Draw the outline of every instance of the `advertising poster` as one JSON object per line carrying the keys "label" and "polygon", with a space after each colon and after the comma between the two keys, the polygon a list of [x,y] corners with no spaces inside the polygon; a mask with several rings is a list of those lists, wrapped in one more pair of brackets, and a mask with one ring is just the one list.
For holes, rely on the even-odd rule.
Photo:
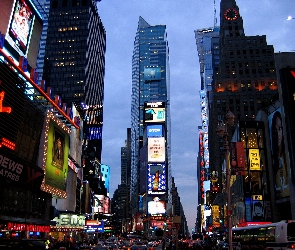
{"label": "advertising poster", "polygon": [[[285,163],[285,167],[286,167],[291,176],[291,180],[295,183],[295,157],[294,150],[295,144],[294,146],[295,140],[295,125],[294,106],[295,102],[294,98],[295,92],[295,68],[291,68],[283,68],[279,70],[279,74],[281,85],[280,83],[281,89],[283,106],[284,108],[283,113],[283,117],[284,123],[286,127],[282,127],[283,134],[285,133],[287,136],[283,139],[284,143],[281,146],[289,145],[283,150],[289,152],[289,161]],[[288,194],[280,194],[279,195],[280,191],[277,196],[284,196]],[[277,111],[281,113],[281,109]]]}
{"label": "advertising poster", "polygon": [[257,170],[261,171],[260,160],[260,154],[259,149],[249,149],[249,155],[250,167],[250,171]]}
{"label": "advertising poster", "polygon": [[264,219],[264,207],[262,195],[253,195],[252,198],[252,221],[263,221]]}
{"label": "advertising poster", "polygon": [[230,158],[231,174],[234,175],[244,175],[246,174],[245,169],[245,155],[244,151],[243,144],[242,142],[231,142],[230,147]]}
{"label": "advertising poster", "polygon": [[68,167],[69,140],[69,135],[60,128],[50,119],[48,134],[48,143],[47,152],[46,167],[45,184],[62,191],[66,191],[66,186]]}
{"label": "advertising poster", "polygon": [[166,213],[165,202],[165,201],[160,200],[159,197],[156,197],[152,200],[154,201],[149,201],[148,204],[148,214],[153,215],[164,214]]}
{"label": "advertising poster", "polygon": [[148,125],[147,128],[147,137],[163,137],[163,129],[162,125]]}
{"label": "advertising poster", "polygon": [[283,132],[284,131],[281,112],[281,108],[279,108],[269,115],[270,137],[271,141],[272,159],[273,175],[275,187],[276,198],[279,199],[284,198],[290,196],[289,181],[289,168],[287,164],[286,157],[285,140]]}
{"label": "advertising poster", "polygon": [[35,16],[32,11],[30,7],[27,5],[28,1],[26,0],[16,0],[9,29],[8,35],[7,39],[10,45],[19,52],[19,55],[26,55],[29,43],[30,35],[34,21]]}
{"label": "advertising poster", "polygon": [[165,138],[163,137],[159,137],[161,138],[148,138],[148,162],[165,162]]}
{"label": "advertising poster", "polygon": [[163,191],[162,192],[166,190],[166,173],[165,164],[148,164],[148,191],[152,192],[153,193],[159,193],[159,191]]}
{"label": "advertising poster", "polygon": [[147,123],[152,123],[165,122],[165,102],[154,102],[150,103],[145,103],[144,106],[145,110],[144,111],[144,121]]}
{"label": "advertising poster", "polygon": [[164,194],[166,191],[166,169],[165,164],[148,164],[148,193],[151,194]]}

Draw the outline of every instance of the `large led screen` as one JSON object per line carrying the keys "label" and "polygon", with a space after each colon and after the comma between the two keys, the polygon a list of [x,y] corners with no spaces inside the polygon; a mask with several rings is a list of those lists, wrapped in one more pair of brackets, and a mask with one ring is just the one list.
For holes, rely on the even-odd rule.
{"label": "large led screen", "polygon": [[17,50],[20,55],[26,55],[29,43],[30,36],[32,29],[35,17],[35,16],[31,8],[25,0],[17,0],[14,7],[7,36],[6,37],[7,40],[12,47]]}
{"label": "large led screen", "polygon": [[147,128],[147,137],[163,137],[163,126],[161,125],[148,125]]}
{"label": "large led screen", "polygon": [[154,68],[145,68],[144,71],[144,80],[147,81],[161,80],[161,68],[157,67],[152,67]]}
{"label": "large led screen", "polygon": [[161,137],[157,138],[148,138],[148,162],[165,162],[165,139],[164,137]]}
{"label": "large led screen", "polygon": [[160,194],[164,194],[166,191],[166,165],[164,164],[148,164],[148,194],[156,194],[156,195]]}
{"label": "large led screen", "polygon": [[158,197],[156,197],[152,200],[154,201],[149,201],[148,204],[148,214],[152,215],[165,214],[166,212],[166,205],[165,201],[160,200]]}
{"label": "large led screen", "polygon": [[165,116],[166,118],[165,112],[166,114],[165,106],[165,102],[153,102],[151,103],[145,103],[144,106],[144,119],[146,123],[152,123],[165,122]]}
{"label": "large led screen", "polygon": [[165,122],[165,108],[147,108],[146,110],[145,108],[145,112],[144,119],[145,117],[145,122],[149,123],[150,122]]}
{"label": "large led screen", "polygon": [[36,68],[36,65],[40,42],[43,24],[42,18],[40,14],[33,5],[31,1],[27,0],[1,0],[0,9],[0,32],[5,35],[5,38],[3,51],[18,65],[19,57],[24,55],[28,60],[29,67]]}

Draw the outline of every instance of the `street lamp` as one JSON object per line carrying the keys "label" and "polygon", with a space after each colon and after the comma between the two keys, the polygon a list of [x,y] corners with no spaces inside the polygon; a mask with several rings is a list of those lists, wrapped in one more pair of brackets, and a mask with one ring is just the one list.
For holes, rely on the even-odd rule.
{"label": "street lamp", "polygon": [[231,177],[229,161],[229,146],[228,137],[227,124],[228,124],[233,127],[235,117],[233,113],[229,110],[225,116],[225,121],[219,121],[217,128],[216,127],[216,132],[219,136],[223,138],[225,154],[226,168],[226,182],[227,202],[227,210],[228,230],[228,236],[229,250],[232,250],[232,206],[231,202],[230,181],[230,177]]}
{"label": "street lamp", "polygon": [[295,19],[294,17],[290,16],[288,16],[287,20],[290,20]]}

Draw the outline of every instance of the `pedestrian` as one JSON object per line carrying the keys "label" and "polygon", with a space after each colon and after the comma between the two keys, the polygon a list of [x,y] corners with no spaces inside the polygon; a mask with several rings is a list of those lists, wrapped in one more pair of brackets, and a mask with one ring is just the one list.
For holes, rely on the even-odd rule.
{"label": "pedestrian", "polygon": [[165,246],[166,242],[164,237],[162,240],[162,250],[165,250]]}

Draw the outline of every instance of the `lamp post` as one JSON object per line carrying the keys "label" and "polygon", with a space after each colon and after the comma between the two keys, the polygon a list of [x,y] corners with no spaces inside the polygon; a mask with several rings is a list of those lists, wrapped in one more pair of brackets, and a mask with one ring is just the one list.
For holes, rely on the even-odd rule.
{"label": "lamp post", "polygon": [[218,125],[216,129],[216,133],[221,137],[223,138],[224,144],[225,155],[226,167],[226,182],[227,202],[227,207],[228,235],[229,250],[232,250],[232,208],[231,199],[230,184],[230,180],[231,172],[230,174],[229,153],[229,146],[228,137],[227,124],[233,126],[235,117],[233,113],[229,110],[225,116],[225,121],[219,121]]}
{"label": "lamp post", "polygon": [[294,17],[290,16],[289,15],[287,19],[288,21],[294,19],[295,19]]}

